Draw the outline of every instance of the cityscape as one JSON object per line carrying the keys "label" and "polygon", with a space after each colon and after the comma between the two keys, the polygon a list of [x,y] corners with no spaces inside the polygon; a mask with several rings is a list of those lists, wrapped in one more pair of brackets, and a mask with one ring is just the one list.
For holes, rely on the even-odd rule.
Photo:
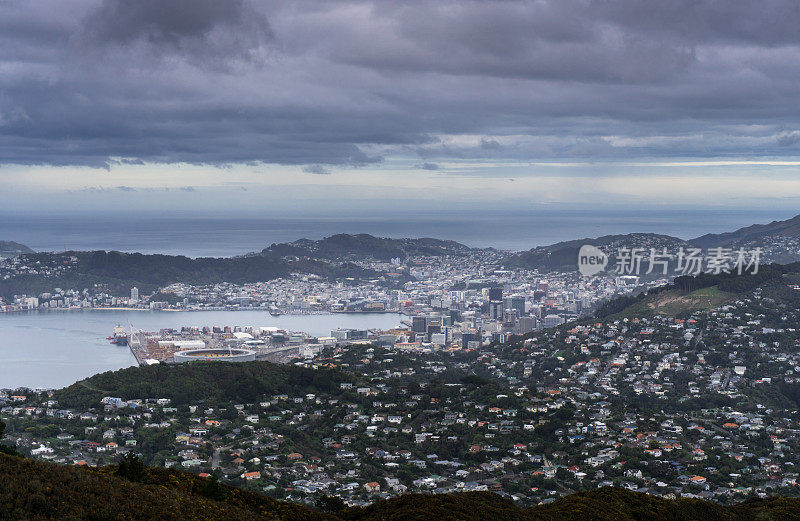
{"label": "cityscape", "polygon": [[[773,494],[795,495],[798,486],[795,453],[800,437],[793,401],[800,363],[796,351],[800,276],[793,267],[771,282],[773,262],[751,271],[758,288],[716,281],[713,265],[704,271],[712,280],[682,276],[699,286],[683,297],[674,273],[662,278],[618,274],[612,268],[588,278],[575,269],[547,271],[513,266],[514,252],[466,249],[458,254],[414,255],[385,261],[368,254],[341,257],[376,278],[328,277],[300,272],[259,283],[168,284],[143,295],[135,285],[123,296],[100,284],[81,289],[56,288],[36,295],[17,295],[4,306],[5,312],[60,312],[112,308],[153,312],[216,310],[261,312],[264,324],[281,315],[394,314],[396,328],[337,328],[322,336],[265,325],[215,324],[142,331],[132,324],[116,326],[109,341],[129,347],[140,365],[150,370],[205,361],[216,364],[266,361],[308,371],[341,371],[321,385],[303,386],[292,382],[282,393],[247,392],[248,400],[196,399],[183,393],[107,396],[88,379],[76,385],[93,396],[76,398],[73,389],[6,389],[0,397],[8,437],[23,455],[61,464],[92,467],[113,464],[124,454],[139,454],[148,465],[182,469],[286,500],[313,505],[321,495],[338,497],[353,507],[411,492],[442,494],[482,491],[500,494],[523,506],[551,503],[573,493],[610,486],[667,498],[701,498],[723,503]],[[62,277],[80,264],[77,255],[55,253],[46,257],[20,255],[3,262],[5,279],[35,275],[45,281]],[[768,236],[757,241],[766,261],[800,254],[796,239]],[[665,240],[632,235],[628,243],[655,251]],[[325,240],[313,244],[320,261]]]}

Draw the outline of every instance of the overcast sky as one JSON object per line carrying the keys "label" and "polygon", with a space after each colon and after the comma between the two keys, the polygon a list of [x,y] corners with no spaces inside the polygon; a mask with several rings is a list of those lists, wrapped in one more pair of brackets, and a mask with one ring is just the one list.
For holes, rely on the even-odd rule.
{"label": "overcast sky", "polygon": [[750,2],[686,0],[397,1],[97,0],[4,0],[0,2],[0,205],[7,209],[37,210],[45,195],[49,207],[59,209],[101,209],[123,204],[144,208],[317,209],[357,204],[378,209],[390,203],[410,206],[476,204],[488,201],[515,206],[576,203],[593,205],[678,204],[800,208],[800,5],[796,0]]}

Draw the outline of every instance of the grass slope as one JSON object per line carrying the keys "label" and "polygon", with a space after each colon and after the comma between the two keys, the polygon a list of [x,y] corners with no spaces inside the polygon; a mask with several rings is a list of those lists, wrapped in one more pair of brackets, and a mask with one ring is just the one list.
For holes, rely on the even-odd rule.
{"label": "grass slope", "polygon": [[650,316],[654,314],[669,316],[678,316],[691,313],[695,311],[711,309],[733,301],[737,298],[737,294],[721,291],[717,285],[693,291],[688,293],[677,289],[666,291],[653,295],[649,295],[642,300],[630,306],[621,312],[610,316],[611,319]]}

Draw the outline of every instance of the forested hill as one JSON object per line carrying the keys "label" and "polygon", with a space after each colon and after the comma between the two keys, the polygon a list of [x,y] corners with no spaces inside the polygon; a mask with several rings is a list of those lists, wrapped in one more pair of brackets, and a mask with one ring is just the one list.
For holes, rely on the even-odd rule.
{"label": "forested hill", "polygon": [[33,253],[21,255],[20,260],[24,264],[37,267],[37,273],[22,273],[0,281],[0,296],[8,296],[16,294],[37,294],[51,290],[55,287],[70,288],[86,288],[96,284],[104,285],[115,294],[127,294],[132,286],[137,286],[144,295],[170,283],[183,283],[201,285],[225,282],[242,283],[265,281],[287,276],[292,272],[313,274],[325,277],[379,278],[380,274],[374,271],[362,268],[351,263],[332,263],[308,259],[289,261],[274,257],[257,255],[227,258],[192,258],[170,255],[93,251],[88,252]]}
{"label": "forested hill", "polygon": [[671,500],[618,489],[606,488],[570,495],[551,504],[521,509],[509,500],[488,492],[434,495],[410,494],[387,500],[381,500],[367,507],[342,508],[340,503],[319,503],[324,510],[275,500],[254,492],[240,489],[178,470],[149,468],[127,463],[119,467],[88,468],[59,465],[0,454],[0,517],[7,519],[46,520],[147,520],[176,521],[180,520],[217,521],[250,519],[254,520],[403,521],[436,519],[442,521],[512,520],[521,521],[566,521],[576,519],[591,521],[663,521],[699,520],[750,521],[754,519],[777,520],[800,520],[800,498],[775,498],[748,501],[734,506],[724,506],[696,499]]}
{"label": "forested hill", "polygon": [[411,256],[428,256],[461,255],[467,253],[471,248],[457,242],[430,238],[404,238],[398,239],[374,237],[368,234],[338,234],[318,240],[301,239],[290,243],[273,244],[260,253],[265,256],[274,257],[296,256],[331,260],[349,258],[357,259],[368,258],[387,261],[396,258],[405,258]]}
{"label": "forested hill", "polygon": [[173,405],[183,405],[201,400],[218,403],[231,403],[252,402],[266,394],[279,394],[302,395],[309,393],[337,393],[342,382],[355,382],[354,376],[337,370],[322,369],[316,370],[289,365],[260,361],[241,364],[231,364],[211,362],[194,362],[190,364],[139,366],[101,373],[63,389],[56,391],[54,397],[62,405],[69,407],[95,407],[104,396],[118,397],[124,399],[170,398]]}

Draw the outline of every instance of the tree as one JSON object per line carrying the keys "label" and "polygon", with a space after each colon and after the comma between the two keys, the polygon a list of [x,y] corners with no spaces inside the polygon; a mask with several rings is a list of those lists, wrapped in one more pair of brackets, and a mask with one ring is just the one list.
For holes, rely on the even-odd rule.
{"label": "tree", "polygon": [[5,427],[4,422],[0,421],[0,453],[12,455],[19,455],[19,453],[13,448],[9,446],[1,444]]}
{"label": "tree", "polygon": [[315,506],[324,512],[331,513],[338,513],[345,509],[346,505],[340,497],[336,496],[331,496],[322,494],[315,502]]}
{"label": "tree", "polygon": [[143,481],[146,476],[145,466],[137,455],[129,452],[122,457],[117,470],[115,474],[131,481],[139,482]]}
{"label": "tree", "polygon": [[216,476],[212,476],[203,487],[200,492],[204,496],[217,501],[224,501],[227,495],[225,490],[219,483]]}

